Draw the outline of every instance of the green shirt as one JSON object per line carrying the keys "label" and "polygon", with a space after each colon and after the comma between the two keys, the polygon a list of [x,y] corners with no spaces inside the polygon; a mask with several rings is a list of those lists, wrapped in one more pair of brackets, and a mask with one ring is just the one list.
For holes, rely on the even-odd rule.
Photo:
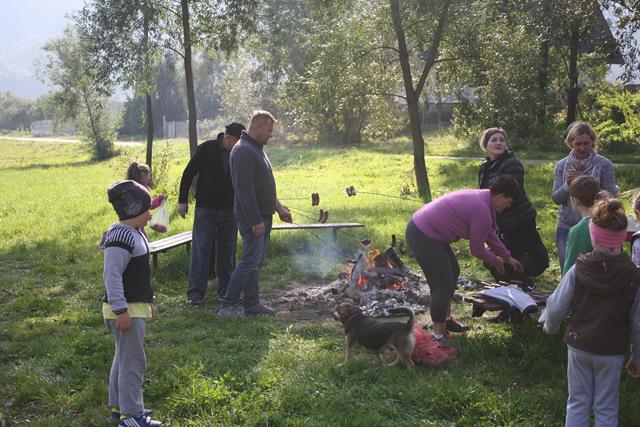
{"label": "green shirt", "polygon": [[590,216],[582,218],[579,222],[570,229],[567,241],[567,245],[564,265],[562,271],[563,275],[574,265],[579,255],[591,252],[593,249],[590,236],[589,227]]}

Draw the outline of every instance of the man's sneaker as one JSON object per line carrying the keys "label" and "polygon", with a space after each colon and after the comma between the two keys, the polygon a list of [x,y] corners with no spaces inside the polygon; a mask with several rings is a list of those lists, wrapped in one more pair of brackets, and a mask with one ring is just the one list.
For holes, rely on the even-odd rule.
{"label": "man's sneaker", "polygon": [[[121,419],[121,414],[118,408],[114,407],[113,406],[111,414],[111,418],[115,421],[120,421]],[[151,416],[153,412],[153,410],[149,409],[143,409],[143,411],[142,415],[145,416]]]}
{"label": "man's sneaker", "polygon": [[119,427],[158,427],[162,425],[162,423],[156,420],[152,420],[150,416],[140,415],[139,416],[126,418],[121,420],[118,424]]}
{"label": "man's sneaker", "polygon": [[258,305],[249,309],[245,309],[245,312],[247,316],[255,316],[259,315],[270,316],[275,316],[277,312],[278,311],[274,309],[263,305]]}
{"label": "man's sneaker", "polygon": [[204,302],[202,298],[193,298],[188,300],[189,304],[193,306],[201,306],[205,303]]}
{"label": "man's sneaker", "polygon": [[231,305],[233,306],[229,306],[221,308],[217,313],[218,317],[226,318],[233,317],[246,317],[245,311],[236,305]]}
{"label": "man's sneaker", "polygon": [[453,332],[459,333],[468,331],[469,327],[465,325],[463,325],[459,323],[452,317],[448,317],[446,321],[446,327],[448,331]]}

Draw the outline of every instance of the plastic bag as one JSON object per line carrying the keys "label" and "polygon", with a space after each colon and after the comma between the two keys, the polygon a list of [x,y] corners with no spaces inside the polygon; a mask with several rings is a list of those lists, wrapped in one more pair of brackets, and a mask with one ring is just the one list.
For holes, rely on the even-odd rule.
{"label": "plastic bag", "polygon": [[415,323],[413,331],[416,340],[412,355],[412,359],[414,363],[436,367],[442,366],[449,360],[457,356],[457,351],[456,349],[445,344],[441,344],[437,343],[432,339],[430,334],[422,329],[422,325]]}
{"label": "plastic bag", "polygon": [[169,227],[168,197],[165,197],[153,216],[152,217],[149,223],[150,228],[157,232],[162,233],[167,232]]}

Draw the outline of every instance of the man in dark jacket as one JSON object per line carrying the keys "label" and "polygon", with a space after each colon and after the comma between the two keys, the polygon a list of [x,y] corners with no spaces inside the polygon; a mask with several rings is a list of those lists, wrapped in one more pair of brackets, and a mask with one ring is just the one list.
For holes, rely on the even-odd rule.
{"label": "man in dark jacket", "polygon": [[196,151],[184,170],[180,185],[178,212],[184,218],[188,210],[188,194],[194,177],[198,175],[191,255],[191,259],[187,297],[192,305],[202,305],[205,294],[210,271],[211,253],[215,250],[218,285],[217,291],[220,298],[224,295],[235,265],[237,230],[233,212],[234,200],[234,192],[232,184],[229,158],[231,150],[238,140],[245,127],[239,123],[231,123],[225,127],[225,132],[215,140],[205,141],[197,147]]}
{"label": "man in dark jacket", "polygon": [[[273,212],[277,212],[281,220],[292,223],[291,212],[277,200],[276,186],[270,161],[263,149],[267,142],[271,138],[275,121],[274,117],[268,111],[255,111],[251,118],[248,131],[242,133],[240,141],[232,150],[230,159],[235,199],[234,212],[243,243],[243,251],[239,262],[232,275],[225,295],[221,302],[220,317],[243,317],[247,315],[275,315],[275,310],[260,303],[259,292],[259,281],[260,267],[264,258],[271,229]],[[241,302],[245,309],[239,306]]]}

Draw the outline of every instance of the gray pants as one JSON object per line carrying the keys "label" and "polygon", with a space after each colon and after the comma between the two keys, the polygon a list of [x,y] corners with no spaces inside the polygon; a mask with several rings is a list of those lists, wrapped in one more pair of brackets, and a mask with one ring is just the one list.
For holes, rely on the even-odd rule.
{"label": "gray pants", "polygon": [[145,318],[132,318],[132,326],[126,331],[116,330],[116,320],[105,319],[106,328],[115,336],[115,352],[111,368],[109,382],[109,406],[118,408],[121,414],[128,417],[142,414],[144,406],[142,392],[143,377],[146,370],[146,358],[144,350],[144,338],[146,323]]}
{"label": "gray pants", "polygon": [[590,415],[593,411],[596,427],[613,426],[618,426],[619,392],[624,355],[597,355],[568,346],[568,363],[567,372],[569,397],[567,402],[566,427],[589,427]]}

